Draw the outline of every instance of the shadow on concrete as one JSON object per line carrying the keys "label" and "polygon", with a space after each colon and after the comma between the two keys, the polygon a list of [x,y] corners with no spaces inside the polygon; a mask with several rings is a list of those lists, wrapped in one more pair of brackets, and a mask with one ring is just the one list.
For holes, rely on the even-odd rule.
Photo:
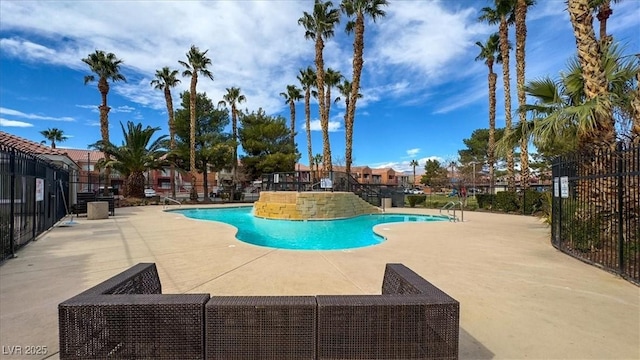
{"label": "shadow on concrete", "polygon": [[485,360],[494,358],[495,354],[492,352],[465,330],[461,326],[459,336],[459,358],[464,359]]}

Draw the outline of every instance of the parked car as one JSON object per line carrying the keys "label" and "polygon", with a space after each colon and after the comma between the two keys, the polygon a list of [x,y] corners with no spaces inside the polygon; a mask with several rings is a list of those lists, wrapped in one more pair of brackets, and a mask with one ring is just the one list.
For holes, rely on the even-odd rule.
{"label": "parked car", "polygon": [[415,188],[415,189],[412,190],[412,194],[420,195],[425,193],[424,192],[424,191],[420,189]]}
{"label": "parked car", "polygon": [[157,196],[157,195],[155,190],[151,188],[148,188],[144,190],[144,194],[146,198],[151,198]]}

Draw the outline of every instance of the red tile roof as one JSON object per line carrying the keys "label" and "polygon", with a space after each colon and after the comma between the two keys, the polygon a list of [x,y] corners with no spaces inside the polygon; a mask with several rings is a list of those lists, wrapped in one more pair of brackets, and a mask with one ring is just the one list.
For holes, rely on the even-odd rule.
{"label": "red tile roof", "polygon": [[50,147],[40,143],[35,142],[1,131],[0,132],[0,144],[7,145],[15,148],[21,151],[32,154],[41,155],[65,155],[65,151],[62,149],[53,149]]}
{"label": "red tile roof", "polygon": [[59,149],[66,153],[71,159],[80,164],[86,164],[87,160],[87,156],[89,153],[89,163],[95,163],[99,160],[104,158],[104,154],[100,151],[84,149]]}

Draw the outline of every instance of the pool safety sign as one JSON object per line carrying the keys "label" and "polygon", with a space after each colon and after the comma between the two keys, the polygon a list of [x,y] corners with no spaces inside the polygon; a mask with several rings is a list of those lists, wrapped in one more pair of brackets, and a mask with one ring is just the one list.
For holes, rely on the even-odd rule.
{"label": "pool safety sign", "polygon": [[554,197],[569,198],[569,181],[568,176],[564,176],[560,177],[555,177],[553,181],[553,185]]}
{"label": "pool safety sign", "polygon": [[322,178],[320,182],[320,187],[324,189],[331,188],[332,188],[332,180],[329,178]]}
{"label": "pool safety sign", "polygon": [[36,189],[35,187],[36,193],[36,201],[43,201],[44,199],[44,179],[36,178]]}

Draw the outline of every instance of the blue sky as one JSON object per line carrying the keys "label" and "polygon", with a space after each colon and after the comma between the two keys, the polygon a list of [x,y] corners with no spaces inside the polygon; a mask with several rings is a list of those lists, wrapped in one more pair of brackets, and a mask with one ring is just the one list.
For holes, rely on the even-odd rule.
{"label": "blue sky", "polygon": [[[178,60],[186,60],[186,53],[192,44],[209,51],[215,81],[199,78],[198,89],[217,103],[229,87],[240,87],[248,101],[242,105],[252,111],[261,107],[271,115],[282,115],[289,121],[289,109],[280,95],[288,84],[297,84],[298,70],[314,64],[314,43],[304,38],[304,29],[296,23],[305,11],[312,12],[313,1],[3,1],[0,6],[0,130],[36,141],[44,140],[39,132],[48,128],[58,127],[70,138],[59,147],[84,148],[100,138],[98,106],[101,99],[95,83],[84,86],[83,78],[91,72],[81,59],[98,49],[113,53],[124,62],[122,70],[128,81],[112,84],[109,95],[111,140],[118,145],[122,140],[119,122],[133,121],[162,128],[162,134],[168,133],[166,109],[163,94],[149,85],[156,70],[166,66],[181,70]],[[497,28],[477,22],[480,9],[493,3],[489,0],[413,1],[390,1],[386,17],[366,26],[365,64],[355,123],[354,165],[389,166],[402,171],[410,170],[409,162],[416,158],[421,165],[431,157],[447,162],[457,158],[457,152],[474,129],[488,127],[487,70],[485,64],[474,60],[478,53],[477,41],[484,41]],[[526,47],[527,80],[549,75],[556,78],[575,51],[575,43],[564,0],[540,0],[528,13],[528,37]],[[628,54],[640,53],[640,1],[630,0],[613,5],[613,14],[609,21],[609,32],[624,45]],[[335,30],[336,36],[325,45],[325,64],[351,78],[352,38],[344,33],[345,17]],[[332,105],[330,141],[334,158],[344,158],[344,104]],[[297,141],[302,163],[307,164],[303,101],[296,107]],[[323,152],[316,103],[312,107],[312,144],[314,154]],[[504,112],[501,67],[494,68],[499,75],[497,125],[504,126]],[[515,56],[512,52],[511,63],[513,109],[517,107],[515,92]],[[173,92],[175,104],[180,92],[188,88],[189,78],[181,78],[182,82]]]}

